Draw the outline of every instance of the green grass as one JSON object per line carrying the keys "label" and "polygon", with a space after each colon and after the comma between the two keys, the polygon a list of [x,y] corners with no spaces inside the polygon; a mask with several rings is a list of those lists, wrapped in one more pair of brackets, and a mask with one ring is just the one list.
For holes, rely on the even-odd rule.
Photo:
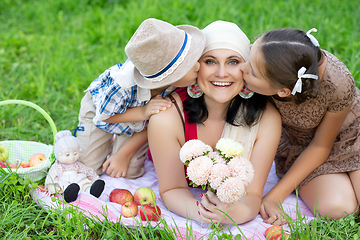
{"label": "green grass", "polygon": [[[360,87],[360,5],[357,0],[268,0],[230,0],[226,1],[212,0],[184,1],[156,0],[77,0],[0,0],[0,100],[19,99],[30,101],[37,104],[50,114],[59,130],[72,129],[77,126],[77,117],[83,92],[95,78],[107,68],[126,59],[123,49],[133,33],[144,19],[153,17],[168,21],[175,25],[190,24],[203,28],[212,21],[220,19],[237,23],[248,36],[252,42],[265,31],[281,27],[292,27],[307,30],[314,27],[319,31],[314,34],[323,48],[335,54],[347,65]],[[166,227],[134,231],[121,225],[106,221],[101,224],[75,212],[70,213],[73,217],[70,222],[62,213],[45,211],[36,207],[29,196],[26,188],[21,191],[14,190],[7,192],[1,187],[0,194],[0,238],[7,239],[134,239],[159,239],[168,235],[170,230]],[[53,136],[49,125],[42,115],[33,109],[25,106],[0,106],[0,140],[10,139],[33,140],[52,144]],[[323,219],[317,220],[306,228],[297,226],[295,228],[306,232],[309,237],[310,232],[332,239],[358,239],[360,226],[358,218],[354,216],[328,223]],[[128,233],[129,238],[122,238],[120,233]],[[85,229],[80,222],[92,227]],[[16,186],[23,186],[17,181]]]}

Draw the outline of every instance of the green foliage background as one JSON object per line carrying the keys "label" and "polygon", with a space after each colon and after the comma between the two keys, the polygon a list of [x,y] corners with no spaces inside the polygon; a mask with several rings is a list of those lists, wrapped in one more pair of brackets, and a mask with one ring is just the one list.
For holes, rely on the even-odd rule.
{"label": "green foliage background", "polygon": [[[59,130],[76,128],[77,118],[83,92],[96,77],[109,67],[127,60],[124,51],[125,45],[139,25],[144,19],[152,17],[164,20],[176,25],[191,24],[201,28],[218,19],[234,22],[240,26],[252,42],[265,31],[282,27],[298,28],[306,31],[314,26],[319,31],[314,34],[323,48],[335,54],[348,66],[356,81],[360,83],[360,5],[358,0],[258,0],[200,0],[196,1],[180,0],[142,0],[58,0],[54,1],[44,0],[0,0],[0,100],[13,99],[27,100],[37,104],[47,111],[54,120]],[[48,124],[42,116],[32,109],[20,106],[0,106],[0,140],[7,139],[32,140],[51,143],[53,138]]]}

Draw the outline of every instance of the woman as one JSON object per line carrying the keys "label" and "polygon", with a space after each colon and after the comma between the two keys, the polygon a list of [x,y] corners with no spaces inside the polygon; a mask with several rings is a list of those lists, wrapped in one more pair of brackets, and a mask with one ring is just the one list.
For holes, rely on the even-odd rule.
{"label": "woman", "polygon": [[300,196],[310,210],[321,215],[326,215],[331,219],[337,219],[355,212],[359,204],[360,188],[360,144],[359,140],[360,130],[360,111],[359,107],[360,93],[350,72],[344,64],[332,54],[319,48],[319,42],[310,34],[313,29],[306,33],[296,29],[277,29],[268,32],[255,41],[251,49],[249,61],[241,67],[243,71],[243,77],[249,89],[258,93],[271,96],[274,104],[281,114],[283,129],[281,139],[275,160],[277,174],[281,179],[277,185],[264,197],[261,210],[261,214],[266,223],[278,223],[282,215],[279,203],[284,201],[287,196],[297,188]]}
{"label": "woman", "polygon": [[[148,126],[148,134],[149,144],[159,182],[159,191],[166,206],[173,212],[181,216],[201,222],[203,220],[211,222],[233,223],[232,220],[239,224],[252,220],[259,213],[264,186],[273,161],[281,133],[281,124],[279,114],[271,104],[267,104],[266,97],[256,94],[249,99],[243,99],[238,95],[244,86],[240,66],[248,57],[250,43],[247,37],[235,24],[221,21],[216,21],[206,27],[203,31],[206,37],[206,46],[200,61],[200,69],[198,73],[198,85],[204,94],[198,98],[189,98],[183,90],[172,95],[179,108],[172,107],[151,117]],[[246,189],[247,194],[238,201],[231,204],[221,202],[214,193],[208,191],[199,202],[189,189],[183,164],[179,157],[179,151],[186,141],[196,138],[209,145],[214,149],[217,142],[221,137],[230,137],[242,143],[245,149],[244,155],[249,158],[254,168],[255,174],[253,181]],[[224,211],[231,219],[224,216]]]}

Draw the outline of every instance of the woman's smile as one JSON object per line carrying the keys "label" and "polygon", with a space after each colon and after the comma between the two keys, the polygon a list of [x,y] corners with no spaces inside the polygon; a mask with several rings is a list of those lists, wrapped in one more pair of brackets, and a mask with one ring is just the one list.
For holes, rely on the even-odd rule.
{"label": "woman's smile", "polygon": [[217,87],[227,87],[232,85],[234,83],[230,82],[223,82],[217,81],[215,82],[215,81],[210,83],[213,83],[211,84]]}

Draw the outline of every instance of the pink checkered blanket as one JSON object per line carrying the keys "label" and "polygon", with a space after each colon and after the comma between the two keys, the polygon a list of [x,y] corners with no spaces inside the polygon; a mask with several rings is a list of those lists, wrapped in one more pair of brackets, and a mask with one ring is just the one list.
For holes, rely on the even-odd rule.
{"label": "pink checkered blanket", "polygon": [[[114,188],[120,188],[127,189],[133,193],[140,187],[147,187],[153,189],[157,197],[156,205],[160,207],[162,213],[162,217],[166,222],[168,226],[174,227],[178,239],[190,239],[186,237],[188,229],[191,228],[193,239],[206,239],[208,235],[212,230],[210,224],[201,224],[179,216],[169,211],[165,206],[160,197],[158,189],[158,182],[153,163],[150,161],[145,161],[145,174],[140,178],[134,180],[122,178],[112,178],[106,174],[100,176],[106,183],[104,191],[100,197],[96,198],[87,193],[80,193],[76,201],[69,204],[59,201],[52,201],[50,196],[45,193],[38,190],[32,191],[32,198],[43,208],[66,207],[75,206],[89,217],[96,216],[101,220],[105,218],[115,222],[120,221],[126,225],[131,226],[135,226],[141,222],[139,216],[135,217],[137,219],[121,217],[121,205],[109,201],[109,195]],[[273,226],[263,222],[262,218],[259,214],[256,218],[249,222],[239,225],[228,225],[224,226],[224,232],[231,231],[232,235],[240,234],[247,239],[261,240],[265,238],[264,233],[267,228]],[[297,205],[301,212],[301,215],[310,220],[314,218],[313,215],[300,198],[298,200],[294,192],[287,197],[283,204],[284,211],[293,218],[297,217],[296,211]],[[275,173],[274,165],[273,165],[265,185],[264,194],[268,192],[279,180]],[[205,192],[200,189],[190,189],[199,200],[199,194]]]}

